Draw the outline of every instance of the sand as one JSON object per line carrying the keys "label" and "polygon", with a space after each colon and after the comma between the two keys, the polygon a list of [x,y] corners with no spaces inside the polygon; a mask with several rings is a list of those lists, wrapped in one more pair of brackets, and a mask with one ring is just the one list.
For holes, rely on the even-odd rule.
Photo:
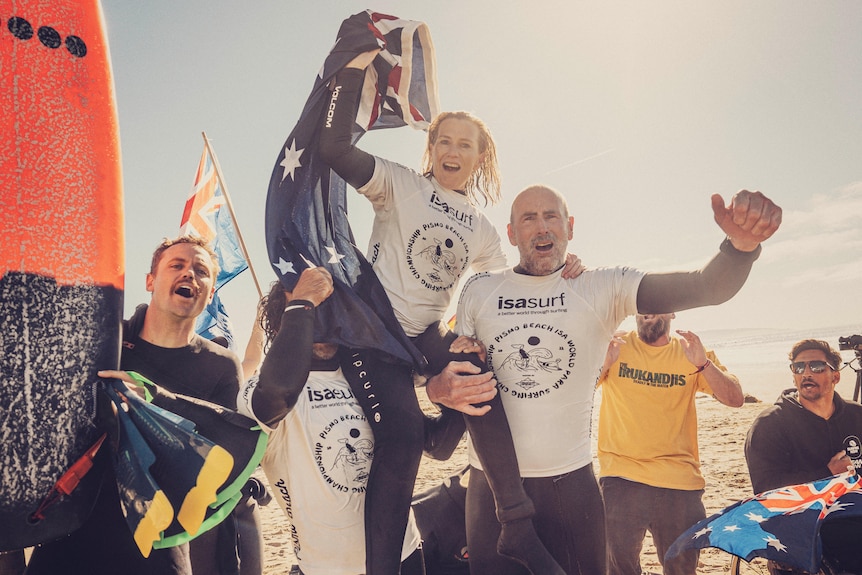
{"label": "sand", "polygon": [[[700,396],[697,400],[699,423],[699,441],[702,470],[707,482],[704,499],[706,510],[709,515],[752,494],[743,452],[745,434],[756,415],[766,407],[769,403],[748,403],[737,409],[729,408],[706,396]],[[276,502],[261,508],[265,543],[265,575],[286,575],[295,561],[289,540],[287,521]],[[465,443],[463,441],[449,461],[440,462],[423,457],[416,483],[416,492],[422,491],[446,478],[465,465],[467,460]],[[698,573],[705,574],[727,573],[730,556],[722,551],[711,549],[702,552]],[[643,571],[662,573],[655,551],[648,536],[641,557]]]}

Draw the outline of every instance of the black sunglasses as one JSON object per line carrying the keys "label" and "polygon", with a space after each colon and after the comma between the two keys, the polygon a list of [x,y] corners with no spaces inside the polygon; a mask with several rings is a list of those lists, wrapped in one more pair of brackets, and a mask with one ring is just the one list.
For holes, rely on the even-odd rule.
{"label": "black sunglasses", "polygon": [[802,375],[804,372],[807,365],[813,374],[821,374],[828,368],[833,371],[837,369],[828,363],[828,362],[820,360],[814,360],[812,361],[806,361],[794,362],[790,364],[790,370],[795,374]]}

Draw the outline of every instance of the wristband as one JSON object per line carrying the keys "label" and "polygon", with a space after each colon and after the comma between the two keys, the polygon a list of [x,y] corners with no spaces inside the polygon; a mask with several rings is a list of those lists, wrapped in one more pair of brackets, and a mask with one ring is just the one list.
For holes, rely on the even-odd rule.
{"label": "wristband", "polygon": [[309,310],[314,309],[315,306],[309,301],[300,299],[295,299],[288,302],[284,310],[284,313],[292,309],[303,308]]}
{"label": "wristband", "polygon": [[699,366],[697,370],[689,374],[690,375],[694,375],[702,372],[712,363],[708,358],[705,363],[703,365]]}

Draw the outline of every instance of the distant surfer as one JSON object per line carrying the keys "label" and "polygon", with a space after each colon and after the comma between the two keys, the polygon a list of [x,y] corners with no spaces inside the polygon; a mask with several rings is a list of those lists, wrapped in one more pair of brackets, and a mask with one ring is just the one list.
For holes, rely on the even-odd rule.
{"label": "distant surfer", "polygon": [[[195,321],[212,297],[218,269],[217,257],[205,241],[195,237],[183,236],[175,239],[163,241],[153,253],[150,272],[146,275],[146,290],[152,294],[150,304],[139,306],[131,318],[123,323],[122,370],[138,372],[170,391],[203,399],[234,409],[241,376],[240,360],[230,351],[195,334]],[[154,549],[148,558],[144,558],[135,543],[124,517],[112,468],[107,465],[99,498],[91,515],[81,528],[63,538],[35,548],[26,572],[31,575],[76,575],[82,573],[98,575],[192,575],[188,543],[167,549]],[[124,372],[106,371],[99,375],[132,381]],[[106,457],[109,450],[103,450],[101,456]]]}

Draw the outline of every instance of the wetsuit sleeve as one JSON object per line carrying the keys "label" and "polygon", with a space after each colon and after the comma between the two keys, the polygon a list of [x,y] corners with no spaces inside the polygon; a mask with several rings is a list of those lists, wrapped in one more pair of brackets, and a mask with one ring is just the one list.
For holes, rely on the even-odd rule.
{"label": "wetsuit sleeve", "polygon": [[231,358],[233,361],[230,369],[226,369],[224,374],[216,385],[214,395],[208,400],[234,410],[237,408],[236,402],[237,394],[242,380],[241,373],[241,365],[237,358]]}
{"label": "wetsuit sleeve", "polygon": [[702,269],[691,272],[649,273],[645,274],[639,286],[637,296],[637,309],[640,314],[668,313],[710,305],[717,305],[727,301],[737,293],[747,279],[754,261],[758,258],[761,250],[760,246],[752,252],[744,252],[737,250],[727,238],[721,245],[719,252]]}
{"label": "wetsuit sleeve", "polygon": [[295,405],[308,377],[311,365],[313,340],[314,306],[309,302],[301,300],[292,300],[288,305],[283,315],[281,323],[282,328],[276,336],[261,366],[258,382],[252,397],[252,405],[254,413],[258,420],[270,427],[275,427]]}
{"label": "wetsuit sleeve", "polygon": [[367,184],[373,175],[375,162],[374,157],[354,146],[351,141],[351,129],[356,117],[359,98],[364,76],[364,70],[347,68],[342,70],[336,75],[334,88],[327,106],[321,119],[322,124],[319,141],[319,153],[321,158],[342,178],[357,190]]}

